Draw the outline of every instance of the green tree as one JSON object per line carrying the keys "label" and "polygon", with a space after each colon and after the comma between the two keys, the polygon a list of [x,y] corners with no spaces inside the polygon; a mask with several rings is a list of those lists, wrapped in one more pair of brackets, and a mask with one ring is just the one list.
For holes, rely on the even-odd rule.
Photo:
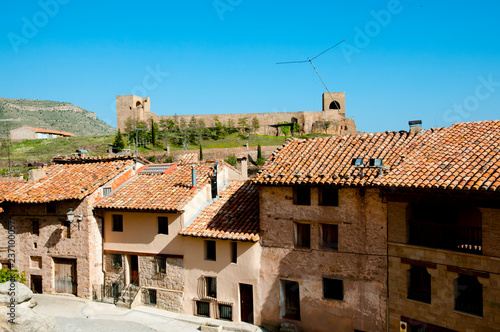
{"label": "green tree", "polygon": [[237,159],[234,155],[232,156],[228,156],[225,160],[226,162],[234,167],[236,167],[237,163]]}
{"label": "green tree", "polygon": [[238,121],[239,128],[242,133],[248,132],[249,128],[248,126],[247,119],[245,118],[239,118]]}
{"label": "green tree", "polygon": [[151,142],[154,148],[155,145],[156,147],[156,140],[157,136],[158,124],[153,121],[155,120],[151,119]]}
{"label": "green tree", "polygon": [[253,117],[252,122],[252,128],[254,132],[254,135],[260,127],[260,124],[258,119],[256,118],[258,117]]}
{"label": "green tree", "polygon": [[330,127],[331,123],[330,121],[325,121],[324,124],[325,133],[327,133],[328,128]]}
{"label": "green tree", "polygon": [[121,152],[124,148],[125,147],[125,143],[123,140],[122,134],[121,133],[119,128],[118,131],[116,135],[113,143],[113,147],[115,147],[117,151],[117,152]]}
{"label": "green tree", "polygon": [[[286,136],[290,133],[290,126],[281,126],[280,128],[283,134]],[[279,122],[279,124],[285,124],[289,122],[284,121],[282,122]]]}
{"label": "green tree", "polygon": [[262,150],[261,145],[258,145],[257,154],[257,159],[262,159]]}
{"label": "green tree", "polygon": [[201,144],[199,146],[199,160],[202,161],[203,159],[203,152]]}

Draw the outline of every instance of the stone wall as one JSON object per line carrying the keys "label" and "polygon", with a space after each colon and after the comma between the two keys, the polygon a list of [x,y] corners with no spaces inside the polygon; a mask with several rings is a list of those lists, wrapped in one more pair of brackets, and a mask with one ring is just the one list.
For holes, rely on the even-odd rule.
{"label": "stone wall", "polygon": [[[366,331],[385,331],[386,321],[386,281],[387,275],[386,250],[386,205],[380,199],[378,189],[339,189],[339,203],[337,207],[318,206],[318,188],[311,188],[311,206],[293,205],[293,191],[291,187],[261,187],[260,194],[261,239],[262,249],[260,281],[262,293],[262,325],[276,332],[281,322],[290,321],[302,331],[345,331],[351,332],[355,329]],[[280,308],[284,297],[280,292],[280,280],[291,280],[299,283],[300,308],[300,321],[283,319]],[[344,300],[340,301],[323,299],[322,277],[329,277],[343,280]],[[320,248],[320,223],[338,225],[338,250]],[[311,249],[295,248],[294,222],[311,224]]]}
{"label": "stone wall", "polygon": [[[409,232],[407,225],[408,217],[407,209],[409,203],[419,199],[410,195],[405,197],[396,197],[394,202],[389,197],[388,208],[388,218],[389,238],[388,249],[389,255],[388,278],[389,298],[388,304],[389,316],[389,330],[393,331],[398,329],[400,321],[403,316],[412,319],[461,332],[500,331],[500,262],[498,258],[500,254],[499,240],[500,234],[499,224],[500,220],[500,210],[491,208],[479,208],[482,216],[482,255],[429,248],[407,244]],[[483,316],[479,317],[474,315],[460,312],[455,310],[455,281],[459,275],[455,269],[469,273],[478,273],[477,278],[483,289]],[[429,264],[426,268],[431,277],[431,303],[425,303],[408,299],[408,276],[411,265],[415,262]],[[464,197],[448,198],[452,203],[464,205],[474,204],[474,197]],[[441,200],[443,196],[436,196],[436,200]]]}
{"label": "stone wall", "polygon": [[[301,133],[305,134],[318,132],[338,135],[357,132],[356,126],[353,119],[345,117],[345,93],[341,92],[336,93],[332,93],[333,97],[329,96],[323,97],[323,111],[304,112],[258,113],[222,114],[184,115],[177,115],[178,120],[184,119],[188,123],[193,116],[197,120],[203,120],[206,126],[215,126],[215,121],[216,117],[225,125],[230,119],[237,127],[239,119],[246,119],[248,124],[251,125],[253,117],[258,119],[260,126],[256,133],[260,135],[276,135],[277,129],[269,126],[283,122],[289,123],[294,122],[300,123]],[[157,122],[170,119],[174,120],[174,116],[160,115],[150,112],[150,105],[149,98],[143,98],[130,95],[124,96],[117,96],[117,126],[121,131],[125,131],[125,123],[129,118],[134,121],[144,121],[148,122],[152,119]],[[340,110],[329,108],[329,101],[335,99],[341,106]],[[329,127],[325,129],[324,122],[329,122]],[[282,135],[281,131],[277,132]],[[141,106],[137,106],[139,102]]]}

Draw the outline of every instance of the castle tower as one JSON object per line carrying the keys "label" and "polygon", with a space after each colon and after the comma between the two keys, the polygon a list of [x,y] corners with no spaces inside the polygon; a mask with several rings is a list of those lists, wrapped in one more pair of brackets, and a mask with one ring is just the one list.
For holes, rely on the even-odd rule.
{"label": "castle tower", "polygon": [[327,92],[323,93],[323,111],[334,110],[338,110],[341,115],[345,117],[345,92],[332,92],[330,93]]}
{"label": "castle tower", "polygon": [[150,97],[143,98],[138,96],[132,95],[122,95],[120,96],[116,96],[117,114],[117,127],[123,132],[125,129],[125,125],[126,121],[130,118],[133,122],[145,121],[149,120],[150,116]]}

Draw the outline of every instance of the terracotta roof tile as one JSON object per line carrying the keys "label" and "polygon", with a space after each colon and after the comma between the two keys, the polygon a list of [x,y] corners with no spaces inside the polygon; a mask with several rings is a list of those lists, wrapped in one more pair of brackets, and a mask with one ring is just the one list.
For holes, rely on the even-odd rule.
{"label": "terracotta roof tile", "polygon": [[184,206],[198,193],[200,189],[208,183],[214,167],[213,165],[196,165],[197,187],[193,190],[192,183],[191,165],[174,165],[161,174],[155,174],[139,173],[127,182],[115,192],[95,205],[95,208],[108,209],[150,210],[169,211],[179,212],[183,210]]}
{"label": "terracotta roof tile", "polygon": [[[459,123],[447,128],[437,128],[419,133],[391,132],[307,139],[294,139],[282,146],[267,160],[262,172],[253,180],[257,183],[268,185],[289,185],[300,184],[354,186],[380,186],[414,188],[425,188],[463,190],[482,190],[497,191],[500,186],[500,121],[484,121],[469,123]],[[371,157],[383,159],[384,169],[374,168],[361,168],[350,165],[353,158],[362,158],[365,166]]]}
{"label": "terracotta roof tile", "polygon": [[93,192],[101,186],[132,166],[133,160],[118,160],[120,161],[98,162],[92,162],[72,164],[55,164],[45,169],[46,177],[32,183],[24,182],[23,185],[5,195],[5,200],[8,201],[22,203],[39,203],[71,199],[82,199]]}
{"label": "terracotta roof tile", "polygon": [[58,134],[60,135],[74,137],[75,135],[71,133],[67,132],[65,132],[49,129],[45,129],[33,127],[31,127],[28,126],[26,127],[38,133],[43,133]]}
{"label": "terracotta roof tile", "polygon": [[210,205],[203,209],[199,216],[187,227],[183,230],[178,233],[187,236],[230,240],[249,241],[257,242],[259,239],[259,200],[257,187],[252,182],[235,181],[229,183],[219,194],[219,198]]}
{"label": "terracotta roof tile", "polygon": [[26,181],[22,180],[6,180],[0,179],[0,203],[4,201],[4,197],[8,194],[15,191],[26,183]]}

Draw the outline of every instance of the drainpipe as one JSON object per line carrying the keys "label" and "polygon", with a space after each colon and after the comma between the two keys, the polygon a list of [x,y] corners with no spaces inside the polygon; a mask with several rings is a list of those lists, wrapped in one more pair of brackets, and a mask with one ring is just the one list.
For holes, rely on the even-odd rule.
{"label": "drainpipe", "polygon": [[196,187],[196,172],[195,165],[191,165],[192,169],[192,186],[193,188]]}

